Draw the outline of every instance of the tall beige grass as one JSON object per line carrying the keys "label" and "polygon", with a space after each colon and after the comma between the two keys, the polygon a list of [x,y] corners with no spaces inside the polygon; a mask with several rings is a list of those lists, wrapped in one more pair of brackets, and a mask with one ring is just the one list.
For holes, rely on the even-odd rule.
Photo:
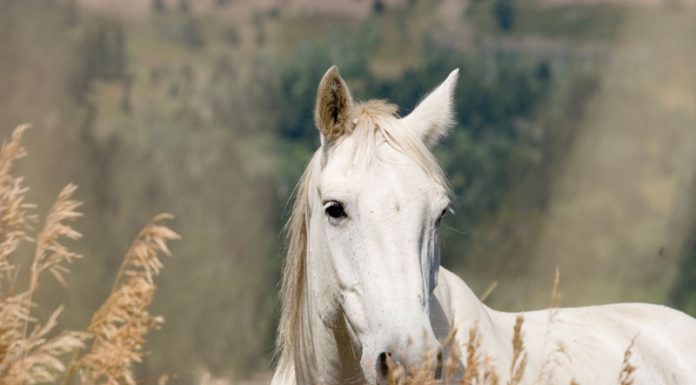
{"label": "tall beige grass", "polygon": [[[508,375],[509,380],[503,384],[499,370],[493,363],[495,359],[482,350],[481,339],[477,326],[473,326],[469,331],[466,346],[466,352],[462,353],[453,340],[458,331],[454,328],[441,344],[448,353],[442,368],[442,379],[435,379],[429,358],[433,353],[424,354],[426,364],[411,373],[407,373],[403,367],[388,357],[388,373],[387,377],[389,385],[432,385],[436,384],[453,385],[519,385],[523,384],[546,385],[582,385],[573,378],[569,383],[559,383],[554,380],[554,371],[563,359],[570,360],[564,344],[559,341],[556,348],[547,354],[536,378],[528,378],[528,359],[524,336],[524,316],[518,315],[515,320],[511,342],[512,360]],[[632,362],[633,349],[637,335],[625,350],[621,368],[618,374],[617,385],[633,385],[637,368]],[[560,275],[559,270],[556,269],[549,309],[549,327],[552,327],[558,312]],[[485,290],[485,296],[488,296],[496,284]]]}
{"label": "tall beige grass", "polygon": [[[15,129],[9,140],[5,141],[0,150],[0,385],[58,384],[105,385],[136,385],[133,369],[134,364],[141,362],[145,354],[144,345],[146,333],[162,324],[163,318],[152,315],[148,311],[155,289],[154,279],[162,268],[161,255],[171,255],[166,242],[180,238],[177,234],[160,223],[171,218],[167,213],[155,216],[140,233],[127,252],[113,285],[110,295],[94,314],[85,331],[60,330],[57,322],[64,308],[60,306],[44,321],[31,314],[37,305],[33,298],[41,282],[46,280],[47,273],[64,286],[72,263],[83,256],[72,251],[65,243],[80,239],[81,235],[70,224],[82,215],[78,210],[82,203],[72,198],[77,186],[69,184],[62,190],[40,226],[35,205],[26,202],[27,189],[22,178],[12,173],[14,163],[28,154],[20,139],[29,126],[23,125]],[[21,257],[18,251],[23,243],[34,244],[29,271],[24,273],[17,261]]]}
{"label": "tall beige grass", "polygon": [[[443,366],[442,379],[435,379],[431,365],[426,364],[412,373],[407,373],[402,366],[388,358],[389,373],[387,377],[389,385],[519,385],[524,384],[547,385],[582,385],[577,381],[573,379],[568,383],[559,383],[553,380],[553,376],[542,373],[535,379],[527,378],[528,370],[528,363],[523,331],[524,321],[523,316],[518,316],[513,327],[513,336],[511,342],[512,362],[508,376],[509,380],[503,384],[500,379],[502,377],[494,364],[494,359],[481,349],[481,336],[476,326],[472,327],[469,332],[464,356],[453,342],[456,331],[452,331],[442,344],[449,353]],[[618,375],[617,385],[633,385],[636,368],[631,362],[634,338],[625,351],[622,366]],[[553,362],[558,354],[567,354],[563,351],[551,351],[545,361]],[[541,367],[542,372],[548,371],[549,366],[545,364]]]}

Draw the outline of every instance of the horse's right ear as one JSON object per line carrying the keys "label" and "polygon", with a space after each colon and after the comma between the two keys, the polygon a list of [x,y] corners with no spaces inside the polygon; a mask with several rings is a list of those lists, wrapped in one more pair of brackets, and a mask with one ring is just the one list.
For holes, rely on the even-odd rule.
{"label": "horse's right ear", "polygon": [[403,124],[416,132],[426,145],[430,147],[434,146],[447,132],[455,123],[453,109],[454,102],[453,100],[455,88],[458,77],[458,69],[454,69],[449,75],[445,81],[433,91],[408,115],[402,119]]}
{"label": "horse's right ear", "polygon": [[317,92],[317,97],[315,111],[315,122],[321,134],[321,138],[322,144],[329,142],[339,137],[345,133],[347,128],[346,124],[350,116],[352,109],[352,98],[347,86],[341,77],[336,66],[331,66],[324,75],[319,84]]}

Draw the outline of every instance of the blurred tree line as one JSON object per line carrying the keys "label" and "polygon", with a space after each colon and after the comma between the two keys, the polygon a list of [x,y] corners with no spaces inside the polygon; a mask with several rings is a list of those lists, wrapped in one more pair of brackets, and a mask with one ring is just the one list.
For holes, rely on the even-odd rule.
{"label": "blurred tree line", "polygon": [[[81,186],[79,196],[86,202],[82,231],[86,234],[83,253],[93,261],[77,263],[70,296],[57,299],[48,287],[44,300],[66,302],[65,322],[84,325],[91,309],[103,299],[110,286],[103,281],[112,275],[132,235],[154,212],[169,211],[177,216],[176,230],[184,237],[174,248],[175,259],[167,262],[154,308],[167,319],[164,327],[149,343],[153,354],[141,368],[143,378],[162,371],[176,375],[174,383],[190,383],[198,369],[241,376],[269,365],[274,338],[277,284],[281,263],[280,234],[291,190],[319,141],[312,117],[316,87],[323,72],[337,63],[357,99],[385,98],[399,105],[404,116],[454,68],[460,68],[460,80],[456,92],[457,126],[435,151],[458,196],[456,215],[447,219],[443,233],[443,264],[455,268],[486,264],[518,273],[524,267],[534,235],[533,220],[545,211],[555,162],[561,162],[586,103],[598,85],[594,66],[552,53],[534,54],[484,44],[458,49],[434,34],[403,35],[419,41],[421,61],[392,77],[374,71],[371,61],[385,36],[381,19],[389,14],[381,5],[373,17],[352,28],[338,25],[334,33],[301,41],[285,56],[261,50],[252,54],[239,48],[241,35],[234,25],[217,29],[189,11],[188,3],[182,1],[176,10],[166,10],[163,2],[152,2],[155,13],[148,21],[148,29],[131,31],[121,20],[81,13],[72,6],[38,1],[0,0],[0,110],[5,134],[19,121],[35,121],[30,149],[38,161],[25,167],[30,184],[43,186],[34,196],[39,203],[49,202],[58,186],[72,180]],[[472,257],[472,245],[494,243],[503,240],[519,250],[514,262]],[[498,1],[493,9],[503,30],[514,30],[512,1]],[[675,302],[693,305],[695,290],[686,272]],[[526,236],[515,238],[519,228],[490,232],[512,219],[529,221]],[[40,18],[45,23],[22,25],[28,18]],[[41,84],[45,93],[32,93],[31,86]],[[264,29],[262,16],[254,27]],[[26,62],[41,61],[28,69]]]}

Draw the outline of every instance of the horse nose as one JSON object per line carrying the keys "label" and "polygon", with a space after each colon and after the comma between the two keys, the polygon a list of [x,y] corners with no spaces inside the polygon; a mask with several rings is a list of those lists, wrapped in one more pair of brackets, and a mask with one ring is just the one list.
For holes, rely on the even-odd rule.
{"label": "horse nose", "polygon": [[378,355],[376,364],[378,383],[383,384],[393,384],[404,383],[400,380],[405,376],[414,374],[423,371],[430,371],[435,379],[440,381],[442,374],[442,352],[438,351],[435,357],[434,365],[427,360],[421,363],[421,367],[415,367],[409,368],[409,373],[406,372],[405,362],[401,360],[390,352],[383,352]]}
{"label": "horse nose", "polygon": [[377,374],[380,379],[385,380],[389,377],[390,367],[392,365],[391,352],[381,352],[378,357],[376,366],[377,370]]}
{"label": "horse nose", "polygon": [[377,378],[377,383],[380,385],[393,385],[402,384],[405,382],[407,375],[405,368],[402,361],[397,359],[391,352],[383,352],[378,355],[376,364]]}
{"label": "horse nose", "polygon": [[443,359],[442,352],[441,350],[437,352],[436,359],[435,371],[434,375],[436,380],[440,380],[442,379],[443,367]]}

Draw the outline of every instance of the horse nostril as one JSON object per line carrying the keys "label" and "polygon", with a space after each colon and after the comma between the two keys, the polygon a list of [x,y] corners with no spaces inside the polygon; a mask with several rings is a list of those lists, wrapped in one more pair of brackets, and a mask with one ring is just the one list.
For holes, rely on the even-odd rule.
{"label": "horse nostril", "polygon": [[440,350],[437,355],[436,360],[435,375],[435,379],[438,380],[442,379],[443,365],[443,360],[442,353]]}
{"label": "horse nostril", "polygon": [[389,365],[388,360],[391,356],[391,352],[383,352],[379,354],[377,362],[377,369],[378,373],[381,377],[385,378],[388,376],[389,370]]}

